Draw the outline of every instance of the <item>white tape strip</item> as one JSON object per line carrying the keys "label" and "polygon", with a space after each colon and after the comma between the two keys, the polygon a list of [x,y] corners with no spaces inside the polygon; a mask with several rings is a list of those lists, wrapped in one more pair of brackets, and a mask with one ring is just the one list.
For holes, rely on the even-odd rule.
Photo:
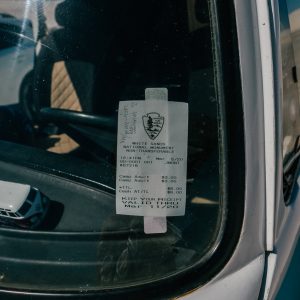
{"label": "white tape strip", "polygon": [[165,217],[144,217],[144,232],[147,234],[167,233],[167,218]]}
{"label": "white tape strip", "polygon": [[145,91],[145,100],[163,100],[168,101],[168,89],[166,88],[146,88]]}

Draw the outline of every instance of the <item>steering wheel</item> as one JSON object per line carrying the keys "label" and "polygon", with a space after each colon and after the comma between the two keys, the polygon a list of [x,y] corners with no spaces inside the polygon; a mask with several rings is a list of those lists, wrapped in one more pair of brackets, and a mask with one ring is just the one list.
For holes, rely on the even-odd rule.
{"label": "steering wheel", "polygon": [[84,147],[86,151],[90,153],[95,157],[101,160],[104,156],[106,161],[114,164],[115,158],[115,146],[117,127],[117,121],[109,117],[90,114],[76,111],[46,107],[39,109],[39,118],[41,122],[53,123],[59,127],[62,127],[68,135]]}
{"label": "steering wheel", "polygon": [[47,107],[39,109],[39,115],[41,119],[46,121],[60,124],[63,123],[63,124],[68,123],[78,125],[83,125],[95,128],[108,130],[114,132],[116,131],[117,124],[116,121],[108,117],[96,115],[75,111],[63,109],[59,109]]}

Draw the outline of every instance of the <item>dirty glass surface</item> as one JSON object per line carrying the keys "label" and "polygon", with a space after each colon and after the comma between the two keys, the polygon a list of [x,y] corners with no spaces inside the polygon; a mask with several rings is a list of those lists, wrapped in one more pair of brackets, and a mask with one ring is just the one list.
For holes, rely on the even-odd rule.
{"label": "dirty glass surface", "polygon": [[300,100],[298,91],[296,67],[294,45],[296,46],[295,39],[292,38],[291,29],[288,14],[288,9],[285,1],[279,1],[280,7],[280,34],[281,52],[282,74],[282,81],[283,85],[282,92],[283,96],[282,100],[283,110],[283,157],[284,161],[288,160],[294,149],[297,136],[298,136],[300,131],[299,114],[300,114],[299,107],[299,102]]}
{"label": "dirty glass surface", "polygon": [[[220,105],[221,99],[217,92],[219,54],[213,45],[218,42],[218,37],[212,29],[211,8],[205,0],[98,1],[88,0],[42,1],[0,0],[0,161],[12,162],[20,168],[15,171],[5,164],[0,164],[0,179],[30,184],[41,190],[50,200],[50,207],[39,227],[31,230],[2,226],[3,241],[0,248],[0,272],[3,276],[0,286],[36,290],[54,289],[85,290],[132,285],[161,279],[206,261],[212,254],[220,240],[225,216],[224,170],[224,140]],[[186,212],[184,216],[168,217],[167,232],[162,234],[146,235],[143,228],[143,217],[119,215],[115,214],[115,186],[118,110],[119,101],[145,99],[145,88],[163,87],[168,89],[169,100],[189,103],[189,111]],[[40,276],[31,276],[37,269]]]}
{"label": "dirty glass surface", "polygon": [[299,56],[296,25],[295,18],[293,15],[296,11],[288,13],[291,8],[291,2],[287,7],[287,2],[283,0],[279,1],[280,17],[280,35],[281,57],[281,62],[282,98],[282,109],[283,113],[282,118],[282,129],[283,169],[284,173],[283,180],[283,190],[285,202],[289,204],[291,191],[295,181],[295,176],[299,159],[299,153],[300,115],[299,80],[298,76],[299,72]]}

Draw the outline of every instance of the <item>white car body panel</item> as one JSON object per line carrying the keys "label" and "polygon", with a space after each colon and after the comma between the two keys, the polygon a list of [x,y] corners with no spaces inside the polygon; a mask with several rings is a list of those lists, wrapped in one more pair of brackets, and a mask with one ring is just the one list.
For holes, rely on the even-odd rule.
{"label": "white car body panel", "polygon": [[265,283],[264,289],[263,300],[268,300],[269,298],[270,292],[270,288],[271,288],[275,270],[276,266],[277,259],[277,255],[275,253],[271,253],[267,258],[266,264],[267,268]]}
{"label": "white car body panel", "polygon": [[264,255],[260,255],[260,256],[251,261],[251,262],[237,271],[224,278],[218,279],[219,275],[209,283],[196,291],[192,293],[180,298],[180,299],[185,300],[197,300],[201,299],[210,300],[222,299],[225,300],[250,300],[257,299],[260,291],[262,277],[264,269]]}
{"label": "white car body panel", "polygon": [[274,87],[274,77],[272,47],[268,0],[256,0],[258,23],[258,30],[259,34],[262,71],[264,107],[264,117],[265,149],[265,173],[266,177],[265,181],[266,187],[266,251],[272,251],[274,244],[274,225],[275,203],[275,165],[276,167],[275,158],[276,147],[275,140],[275,110]]}

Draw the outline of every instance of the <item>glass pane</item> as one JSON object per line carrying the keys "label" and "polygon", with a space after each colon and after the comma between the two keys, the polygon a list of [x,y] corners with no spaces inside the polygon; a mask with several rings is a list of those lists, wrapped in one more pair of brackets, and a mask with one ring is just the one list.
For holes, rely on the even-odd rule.
{"label": "glass pane", "polygon": [[[209,6],[210,1],[199,0],[171,1],[110,0],[22,1],[1,0],[0,7],[2,14],[9,14],[16,24],[26,24],[23,34],[36,42],[25,48],[18,47],[10,52],[0,51],[0,156],[27,168],[16,172],[0,170],[1,179],[26,183],[41,190],[49,199],[49,206],[42,215],[42,221],[29,231],[20,228],[19,238],[9,239],[1,249],[0,257],[14,255],[8,250],[21,248],[25,251],[13,254],[33,263],[30,269],[25,263],[15,269],[14,260],[6,261],[9,280],[1,283],[2,287],[20,287],[32,290],[41,289],[54,289],[85,290],[141,284],[173,275],[195,265],[204,263],[212,254],[220,240],[226,209],[224,190],[225,178],[223,117],[220,107],[222,97],[217,93],[219,76],[217,65],[220,58],[212,39],[216,35],[211,24]],[[167,233],[145,235],[143,216],[117,215],[115,202],[118,108],[120,102],[128,100],[145,100],[145,88],[168,88],[168,100],[188,104],[188,146],[187,175],[183,183],[187,187],[185,215],[167,217]],[[19,212],[24,215],[31,206],[26,202]],[[38,264],[41,276],[37,276],[31,272]],[[32,231],[40,231],[42,244]],[[0,19],[0,26],[9,22],[4,18]],[[55,263],[59,257],[63,263]],[[39,264],[41,260],[50,264]]]}
{"label": "glass pane", "polygon": [[288,16],[288,12],[285,0],[279,0],[280,16],[280,26],[281,56],[282,63],[283,99],[283,159],[285,164],[288,161],[291,154],[295,147],[296,139],[300,132],[300,120],[299,97],[297,84],[294,69],[296,66],[293,48],[292,38],[290,25]]}

